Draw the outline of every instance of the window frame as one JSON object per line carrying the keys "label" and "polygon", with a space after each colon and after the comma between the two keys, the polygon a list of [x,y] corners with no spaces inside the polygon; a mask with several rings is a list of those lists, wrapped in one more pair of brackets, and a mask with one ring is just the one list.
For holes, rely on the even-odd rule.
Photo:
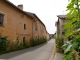
{"label": "window frame", "polygon": [[7,19],[7,14],[1,11],[0,10],[0,14],[4,15],[3,22],[3,23],[0,27],[6,27]]}
{"label": "window frame", "polygon": [[38,31],[38,24],[36,22],[35,26],[35,30]]}
{"label": "window frame", "polygon": [[23,37],[23,46],[25,46],[26,38],[27,37]]}
{"label": "window frame", "polygon": [[0,26],[3,26],[4,18],[4,14],[0,14]]}
{"label": "window frame", "polygon": [[26,30],[26,24],[24,24],[24,30]]}

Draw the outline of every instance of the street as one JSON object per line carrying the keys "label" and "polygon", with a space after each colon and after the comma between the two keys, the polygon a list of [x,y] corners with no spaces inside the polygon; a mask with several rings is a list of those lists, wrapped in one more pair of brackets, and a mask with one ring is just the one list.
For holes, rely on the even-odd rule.
{"label": "street", "polygon": [[1,59],[15,60],[49,60],[49,59],[51,56],[53,51],[54,45],[55,40],[53,39],[52,39],[46,43],[33,47],[22,50],[14,52],[13,52],[6,54],[1,55],[0,58]]}

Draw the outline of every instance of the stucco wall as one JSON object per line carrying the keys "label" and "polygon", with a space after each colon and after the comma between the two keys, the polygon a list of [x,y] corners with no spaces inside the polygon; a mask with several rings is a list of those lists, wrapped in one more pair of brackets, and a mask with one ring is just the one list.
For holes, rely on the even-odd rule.
{"label": "stucco wall", "polygon": [[[33,34],[33,38],[34,37],[38,36],[37,37],[39,36],[41,38],[46,37],[47,33],[46,32],[46,27],[35,17],[37,19],[38,31],[35,30],[35,23],[34,23],[32,18],[26,15],[22,12],[17,9],[13,6],[12,6],[4,1],[2,0],[0,0],[0,13],[4,13],[5,15],[4,23],[4,27],[0,26],[0,32],[3,37],[7,36],[10,41],[10,42],[14,42],[19,35],[19,40],[23,42],[23,37],[25,37],[28,42],[30,39],[30,37],[31,39]],[[26,31],[24,28],[24,24],[26,24]]]}
{"label": "stucco wall", "polygon": [[[37,21],[33,23],[33,37],[36,38],[37,37],[42,38],[46,37],[47,33],[46,32],[46,27],[41,23],[39,19],[38,19],[34,16],[35,17],[35,21],[36,19]],[[35,30],[35,24],[37,24],[37,30]]]}
{"label": "stucco wall", "polygon": [[[6,27],[0,27],[0,32],[3,37],[5,36],[9,36],[8,37],[10,41],[14,41],[17,37],[18,35],[19,37],[20,38],[18,39],[23,40],[24,35],[25,36],[27,41],[28,40],[32,37],[32,20],[29,16],[25,15],[24,17],[24,14],[20,11],[14,7],[13,7],[9,4],[5,2],[0,0],[0,12],[2,12],[6,14],[6,19],[3,21],[6,21],[5,26]],[[24,24],[26,24],[26,30],[24,30]]]}

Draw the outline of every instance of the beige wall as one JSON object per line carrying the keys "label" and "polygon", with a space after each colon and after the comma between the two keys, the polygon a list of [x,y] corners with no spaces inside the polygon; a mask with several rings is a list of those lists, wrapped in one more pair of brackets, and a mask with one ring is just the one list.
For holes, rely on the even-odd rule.
{"label": "beige wall", "polygon": [[[37,19],[38,31],[35,30],[35,23],[31,21],[33,21],[33,19],[26,15],[23,15],[25,14],[14,7],[7,3],[1,0],[0,1],[0,13],[4,13],[6,18],[4,21],[5,23],[5,27],[0,27],[0,32],[3,37],[8,36],[9,40],[12,42],[19,36],[19,40],[23,40],[23,37],[26,37],[26,40],[30,40],[30,37],[31,39],[33,34],[33,37],[37,37],[35,36],[39,37],[38,36],[42,38],[42,37],[46,37],[47,33],[46,35],[46,28],[35,16],[35,19]],[[24,24],[26,24],[26,30],[24,30]],[[33,27],[32,25],[33,23]]]}
{"label": "beige wall", "polygon": [[[8,36],[8,37],[10,41],[14,41],[17,37],[18,35],[19,37],[20,38],[18,39],[23,40],[23,37],[26,37],[26,40],[29,40],[32,36],[32,19],[28,16],[26,14],[24,18],[23,15],[25,14],[14,7],[7,3],[1,0],[0,1],[0,14],[1,12],[5,14],[6,14],[6,19],[5,18],[4,23],[6,20],[5,26],[6,27],[0,27],[0,32],[3,37]],[[26,24],[26,30],[24,30],[24,24]],[[3,9],[3,7],[4,7],[4,8]]]}
{"label": "beige wall", "polygon": [[[43,38],[46,37],[47,33],[46,32],[46,28],[41,21],[34,16],[35,18],[36,21],[37,19],[36,24],[34,21],[33,25],[34,23],[33,28],[33,34],[34,38],[39,37],[39,38]],[[37,23],[37,29],[39,30],[35,30],[35,26]]]}
{"label": "beige wall", "polygon": [[50,38],[50,36],[48,32],[47,34],[47,40],[51,39]]}
{"label": "beige wall", "polygon": [[[27,15],[26,15],[22,12],[17,9],[11,5],[2,0],[0,0],[0,13],[5,14],[4,25],[6,26],[2,27],[0,25],[0,32],[3,37],[7,36],[10,41],[10,42],[14,42],[19,35],[19,40],[23,42],[23,37],[26,37],[26,40],[29,41],[30,39],[30,37],[31,39],[33,34],[33,38],[34,37],[38,36],[37,37],[39,36],[41,38],[46,37],[47,33],[46,32],[46,28],[43,23],[42,23],[35,17],[37,19],[38,31],[35,30],[35,23],[34,23],[32,18]],[[24,24],[26,24],[26,31],[24,28]]]}
{"label": "beige wall", "polygon": [[56,33],[58,37],[59,35],[62,39],[63,35],[62,34],[64,25],[68,22],[67,21],[65,18],[58,18],[58,20],[56,24],[57,31],[58,32]]}

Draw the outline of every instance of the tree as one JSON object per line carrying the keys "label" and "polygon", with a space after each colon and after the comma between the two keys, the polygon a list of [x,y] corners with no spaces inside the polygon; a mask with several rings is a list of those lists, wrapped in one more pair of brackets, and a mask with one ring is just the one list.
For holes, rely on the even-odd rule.
{"label": "tree", "polygon": [[64,29],[68,30],[67,31],[65,35],[65,38],[72,37],[70,40],[71,41],[68,41],[65,45],[64,44],[62,48],[65,52],[63,59],[64,60],[69,60],[67,59],[74,60],[72,57],[73,53],[74,50],[80,53],[80,6],[79,8],[80,4],[80,0],[69,0],[69,3],[67,7],[68,14],[67,15],[68,22],[64,27]]}

